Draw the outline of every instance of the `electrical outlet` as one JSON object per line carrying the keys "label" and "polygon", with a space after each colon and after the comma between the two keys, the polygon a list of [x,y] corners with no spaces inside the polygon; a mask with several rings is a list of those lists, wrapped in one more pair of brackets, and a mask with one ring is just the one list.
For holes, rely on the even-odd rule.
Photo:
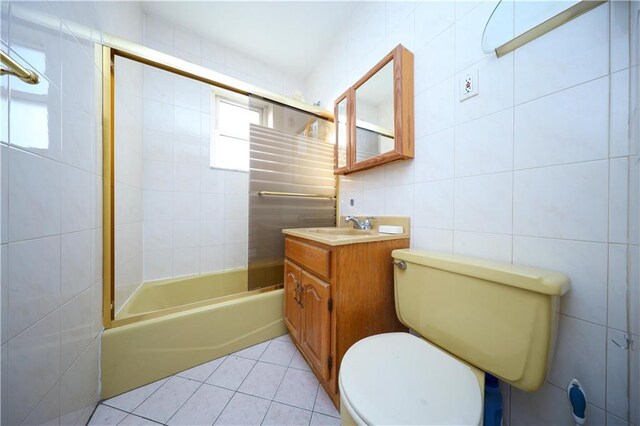
{"label": "electrical outlet", "polygon": [[478,69],[469,72],[462,75],[460,79],[460,95],[459,97],[461,102],[472,97],[476,96],[479,92],[478,87],[479,89]]}

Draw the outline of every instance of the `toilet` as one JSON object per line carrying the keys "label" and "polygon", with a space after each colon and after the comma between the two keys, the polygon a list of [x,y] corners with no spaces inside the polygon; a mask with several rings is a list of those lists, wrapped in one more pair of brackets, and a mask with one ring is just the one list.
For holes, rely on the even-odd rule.
{"label": "toilet", "polygon": [[393,250],[395,269],[395,303],[399,320],[421,337],[408,333],[390,333],[371,336],[355,343],[345,354],[340,365],[339,382],[342,424],[395,425],[426,424],[477,425],[482,423],[485,371],[507,383],[530,393],[543,385],[554,351],[558,320],[559,298],[570,289],[569,279],[562,274],[545,270],[459,256],[411,249]]}

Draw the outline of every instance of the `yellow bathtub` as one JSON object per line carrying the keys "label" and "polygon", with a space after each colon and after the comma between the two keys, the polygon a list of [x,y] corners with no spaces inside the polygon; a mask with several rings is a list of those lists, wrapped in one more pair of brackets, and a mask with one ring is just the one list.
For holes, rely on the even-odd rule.
{"label": "yellow bathtub", "polygon": [[226,272],[205,274],[172,279],[153,281],[144,283],[131,297],[116,315],[116,320],[122,320],[139,315],[146,315],[156,312],[174,308],[246,292],[248,269],[239,269]]}
{"label": "yellow bathtub", "polygon": [[135,293],[116,316],[115,327],[104,331],[102,338],[101,374],[102,378],[101,398],[105,399],[211,360],[286,333],[283,321],[283,289],[275,287],[247,292],[246,269],[222,273],[146,283]]}

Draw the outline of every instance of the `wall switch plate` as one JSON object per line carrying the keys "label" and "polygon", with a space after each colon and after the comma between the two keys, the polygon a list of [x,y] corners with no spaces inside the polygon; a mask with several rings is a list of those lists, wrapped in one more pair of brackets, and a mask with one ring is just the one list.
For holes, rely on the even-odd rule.
{"label": "wall switch plate", "polygon": [[461,102],[475,96],[479,94],[479,87],[478,68],[462,75],[460,79],[460,95],[459,99]]}

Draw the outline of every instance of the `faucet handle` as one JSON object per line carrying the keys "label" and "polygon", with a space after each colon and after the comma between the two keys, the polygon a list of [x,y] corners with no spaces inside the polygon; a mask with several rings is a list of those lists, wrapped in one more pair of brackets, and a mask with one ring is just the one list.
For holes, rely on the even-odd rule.
{"label": "faucet handle", "polygon": [[376,219],[375,217],[366,217],[363,223],[363,229],[367,229],[368,230],[372,229],[372,225],[371,220]]}

